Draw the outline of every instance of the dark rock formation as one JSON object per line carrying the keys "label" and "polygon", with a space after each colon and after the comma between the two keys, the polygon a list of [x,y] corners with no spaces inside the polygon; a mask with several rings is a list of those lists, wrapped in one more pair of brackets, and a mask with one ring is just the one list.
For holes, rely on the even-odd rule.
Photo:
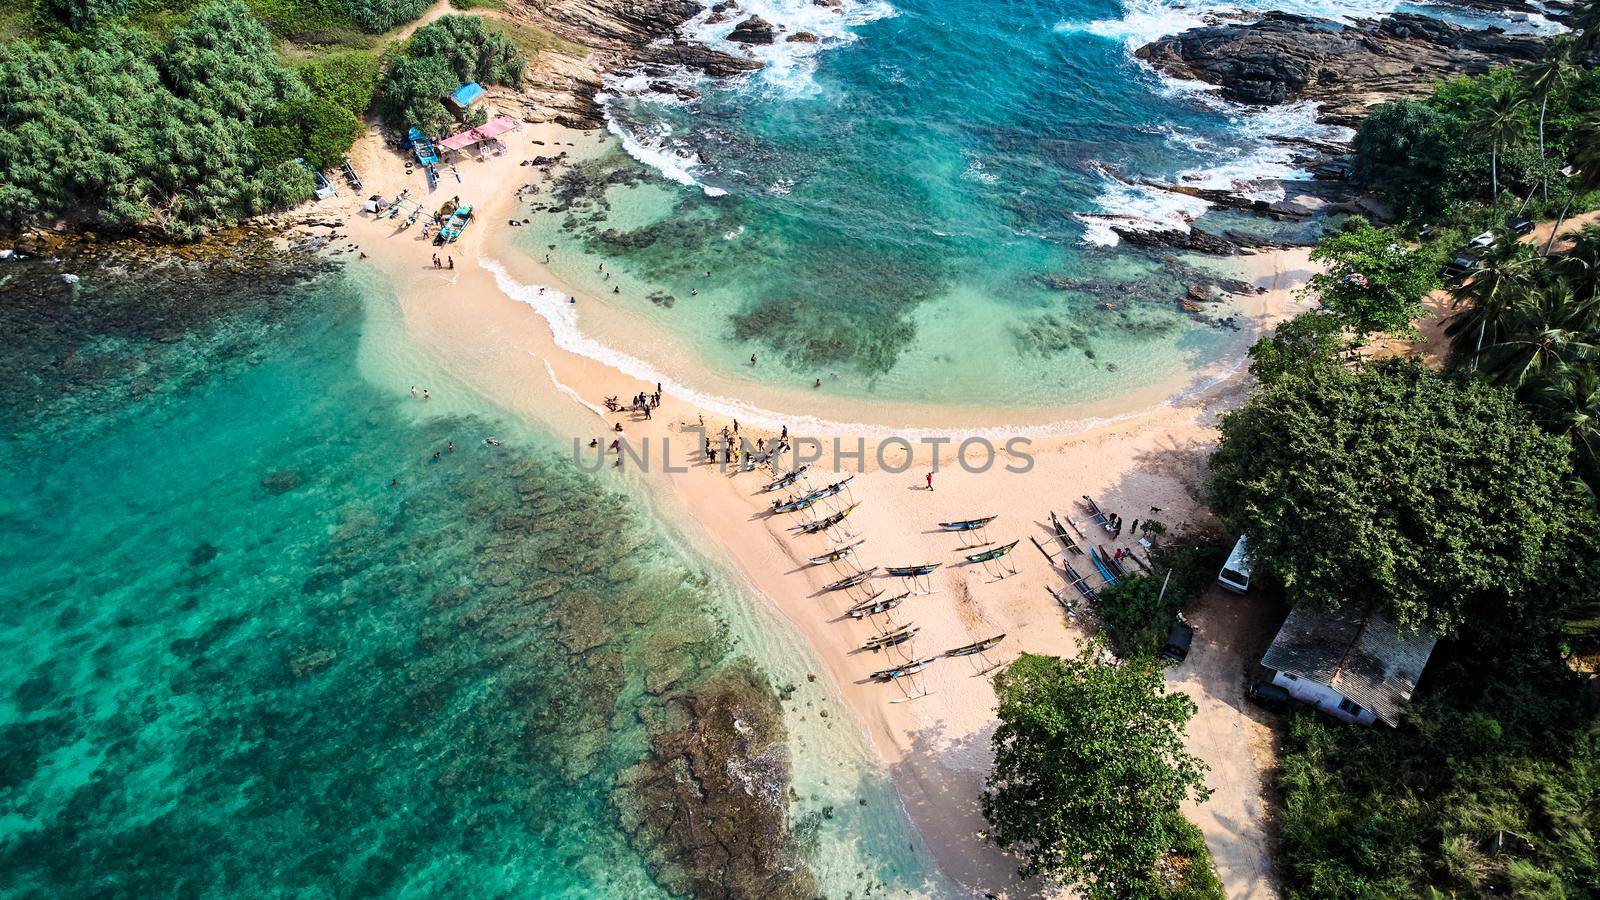
{"label": "dark rock formation", "polygon": [[764,45],[773,43],[775,39],[775,32],[773,26],[761,17],[753,15],[738,24],[728,36],[728,40],[739,43]]}
{"label": "dark rock formation", "polygon": [[650,757],[620,774],[614,799],[622,827],[650,867],[652,877],[674,894],[706,898],[762,897],[777,900],[805,900],[819,895],[813,877],[801,859],[788,826],[786,792],[791,778],[781,711],[770,685],[754,665],[735,663],[695,687],[691,696],[672,702],[665,726],[653,736]]}
{"label": "dark rock formation", "polygon": [[801,31],[790,35],[786,38],[786,42],[817,43],[818,37],[814,33],[806,31]]}
{"label": "dark rock formation", "polygon": [[1197,28],[1141,47],[1136,54],[1169,75],[1219,85],[1224,98],[1251,104],[1279,104],[1306,98],[1323,101],[1323,120],[1350,124],[1362,118],[1368,105],[1379,100],[1424,92],[1440,77],[1483,72],[1499,64],[1530,61],[1541,56],[1545,39],[1535,36],[1513,36],[1494,30],[1472,30],[1420,16],[1403,13],[1350,26],[1283,13],[1269,13],[1256,22],[1226,24]]}

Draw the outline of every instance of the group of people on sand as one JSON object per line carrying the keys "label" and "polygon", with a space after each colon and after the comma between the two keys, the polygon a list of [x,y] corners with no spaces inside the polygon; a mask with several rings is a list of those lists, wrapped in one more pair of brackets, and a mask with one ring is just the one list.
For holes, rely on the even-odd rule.
{"label": "group of people on sand", "polygon": [[445,268],[453,270],[454,266],[453,260],[453,256],[446,256],[442,263],[440,256],[435,253],[432,257],[433,268],[438,269]]}

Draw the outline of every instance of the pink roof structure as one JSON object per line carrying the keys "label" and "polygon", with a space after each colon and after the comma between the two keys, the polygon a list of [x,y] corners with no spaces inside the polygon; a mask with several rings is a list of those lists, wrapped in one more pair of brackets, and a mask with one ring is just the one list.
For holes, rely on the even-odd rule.
{"label": "pink roof structure", "polygon": [[437,142],[436,147],[442,150],[457,151],[518,129],[521,123],[509,116],[499,116],[483,125],[451,136]]}

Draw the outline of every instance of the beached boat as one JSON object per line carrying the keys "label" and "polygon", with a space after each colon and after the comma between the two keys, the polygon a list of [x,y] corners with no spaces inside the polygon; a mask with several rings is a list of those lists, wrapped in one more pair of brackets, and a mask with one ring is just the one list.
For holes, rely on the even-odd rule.
{"label": "beached boat", "polygon": [[797,526],[792,526],[790,530],[806,534],[822,532],[841,523],[858,507],[860,503],[856,503],[827,517]]}
{"label": "beached boat", "polygon": [[880,594],[856,604],[847,611],[847,615],[853,618],[860,619],[884,613],[896,607],[909,597],[910,593],[904,593],[891,597],[883,598]]}
{"label": "beached boat", "polygon": [[419,163],[427,167],[435,166],[440,160],[432,142],[420,128],[414,126],[409,129],[408,136],[414,153]]}
{"label": "beached boat", "polygon": [[762,494],[788,487],[793,484],[810,469],[810,465],[806,464],[791,472],[786,474],[771,482],[761,489]]}
{"label": "beached boat", "polygon": [[896,567],[887,567],[885,571],[886,575],[896,577],[912,577],[928,575],[942,564],[938,562],[920,565]]}
{"label": "beached boat", "polygon": [[821,591],[828,592],[839,590],[859,585],[870,579],[877,570],[876,566],[853,574],[821,587]]}
{"label": "beached boat", "polygon": [[809,559],[810,563],[818,565],[839,561],[852,554],[855,548],[865,542],[863,538]]}
{"label": "beached boat", "polygon": [[944,656],[950,658],[968,656],[982,653],[996,646],[1007,636],[1003,633],[961,647],[955,648],[945,652]]}
{"label": "beached boat", "polygon": [[786,502],[774,501],[772,508],[773,513],[783,513],[801,511],[815,504],[820,499],[809,495],[796,498]]}
{"label": "beached boat", "polygon": [[1005,545],[988,550],[966,556],[966,561],[970,563],[980,563],[997,559],[1006,555],[1019,543],[1019,539]]}
{"label": "beached boat", "polygon": [[463,204],[455,208],[449,219],[441,228],[438,234],[438,243],[449,243],[457,240],[464,229],[470,221],[472,216],[472,205]]}
{"label": "beached boat", "polygon": [[942,657],[935,656],[913,661],[899,666],[873,673],[870,677],[873,681],[888,682],[919,673]]}
{"label": "beached boat", "polygon": [[1093,601],[1098,600],[1097,592],[1089,585],[1087,581],[1068,564],[1063,560],[1062,564],[1067,574],[1069,582],[1084,598]]}
{"label": "beached boat", "polygon": [[998,517],[992,515],[976,519],[939,523],[939,527],[947,531],[958,532],[972,531],[983,527]]}
{"label": "beached boat", "polygon": [[1081,554],[1082,550],[1063,525],[1061,521],[1055,513],[1051,510],[1050,517],[1054,532],[1060,542],[1072,552]]}
{"label": "beached boat", "polygon": [[1082,497],[1090,514],[1095,523],[1101,526],[1107,532],[1112,534],[1115,530],[1110,519],[1101,509],[1095,501],[1087,495],[1083,495]]}
{"label": "beached boat", "polygon": [[1090,552],[1090,556],[1099,572],[1107,585],[1116,586],[1118,579],[1116,575],[1107,565],[1100,552],[1091,545]]}
{"label": "beached boat", "polygon": [[1098,546],[1100,557],[1111,570],[1119,579],[1125,577],[1127,573],[1125,568],[1114,553],[1108,553],[1106,549],[1102,544]]}
{"label": "beached boat", "polygon": [[892,631],[873,637],[864,642],[861,649],[875,652],[904,643],[914,637],[920,629],[916,626],[904,625]]}

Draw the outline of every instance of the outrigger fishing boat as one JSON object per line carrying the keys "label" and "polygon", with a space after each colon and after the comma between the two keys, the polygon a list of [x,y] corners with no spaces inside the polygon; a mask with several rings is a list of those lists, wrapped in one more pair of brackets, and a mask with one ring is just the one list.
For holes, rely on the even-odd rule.
{"label": "outrigger fishing boat", "polygon": [[865,538],[862,538],[818,556],[811,557],[808,562],[817,565],[840,561],[853,553],[855,548],[864,542]]}
{"label": "outrigger fishing boat", "polygon": [[820,591],[829,592],[849,588],[859,585],[870,579],[877,570],[877,566],[850,575],[824,586]]}
{"label": "outrigger fishing boat", "polygon": [[908,641],[918,633],[919,627],[908,624],[869,639],[862,645],[861,649],[876,652]]}
{"label": "outrigger fishing boat", "polygon": [[887,567],[885,571],[886,575],[897,577],[912,577],[925,576],[941,566],[940,562],[920,565],[897,567]]}
{"label": "outrigger fishing boat", "polygon": [[998,635],[963,646],[945,652],[944,657],[951,658],[980,654],[996,646],[1007,636],[1003,633]]}
{"label": "outrigger fishing boat", "polygon": [[797,526],[792,526],[790,530],[805,534],[819,533],[840,524],[859,506],[859,502],[826,517]]}
{"label": "outrigger fishing boat", "polygon": [[815,504],[820,498],[808,495],[785,502],[781,501],[773,501],[772,508],[773,513],[783,513],[801,511]]}
{"label": "outrigger fishing boat", "polygon": [[911,594],[907,592],[896,596],[885,598],[878,595],[863,601],[850,608],[846,614],[853,618],[860,619],[887,612],[898,606]]}
{"label": "outrigger fishing boat", "polygon": [[1098,601],[1097,592],[1089,585],[1087,581],[1068,564],[1063,560],[1062,564],[1065,569],[1070,584],[1086,599],[1092,601]]}
{"label": "outrigger fishing boat", "polygon": [[1006,555],[1019,543],[1019,539],[1005,545],[988,550],[966,556],[966,561],[970,563],[981,563],[998,559]]}
{"label": "outrigger fishing boat", "polygon": [[890,682],[919,673],[942,657],[935,656],[909,662],[905,664],[876,672],[869,676],[871,680],[882,682]]}
{"label": "outrigger fishing boat", "polygon": [[998,517],[992,515],[976,519],[939,523],[940,528],[947,531],[958,532],[972,531],[983,527]]}
{"label": "outrigger fishing boat", "polygon": [[1084,495],[1082,497],[1094,521],[1099,525],[1108,533],[1114,533],[1115,530],[1109,518],[1091,497]]}
{"label": "outrigger fishing boat", "polygon": [[1101,558],[1118,578],[1126,577],[1126,570],[1117,558],[1115,554],[1108,553],[1104,546],[1100,545],[1098,549]]}
{"label": "outrigger fishing boat", "polygon": [[1102,577],[1108,586],[1116,586],[1118,579],[1114,572],[1107,566],[1100,552],[1091,546],[1090,551],[1090,556]]}
{"label": "outrigger fishing boat", "polygon": [[801,466],[795,470],[786,474],[771,482],[761,489],[761,494],[788,487],[793,484],[810,469],[811,465],[807,464]]}
{"label": "outrigger fishing boat", "polygon": [[1082,550],[1068,532],[1055,513],[1051,510],[1050,517],[1054,532],[1058,539],[1066,548],[1075,553],[1081,554]]}
{"label": "outrigger fishing boat", "polygon": [[409,129],[408,136],[414,153],[419,163],[426,167],[435,166],[439,162],[437,152],[432,142],[420,128],[414,126]]}

